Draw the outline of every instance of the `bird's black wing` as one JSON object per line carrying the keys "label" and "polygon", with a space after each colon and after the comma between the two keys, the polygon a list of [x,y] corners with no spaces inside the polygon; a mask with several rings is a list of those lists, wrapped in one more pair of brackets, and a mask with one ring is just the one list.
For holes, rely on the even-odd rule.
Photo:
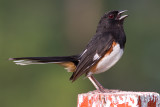
{"label": "bird's black wing", "polygon": [[76,70],[71,77],[70,80],[74,81],[79,77],[84,74],[86,74],[87,76],[87,74],[94,65],[97,64],[97,63],[106,53],[110,48],[111,47],[114,40],[114,39],[111,33],[109,32],[105,32],[105,33],[94,36],[89,43],[84,51],[81,55],[80,57],[80,61],[77,66]]}

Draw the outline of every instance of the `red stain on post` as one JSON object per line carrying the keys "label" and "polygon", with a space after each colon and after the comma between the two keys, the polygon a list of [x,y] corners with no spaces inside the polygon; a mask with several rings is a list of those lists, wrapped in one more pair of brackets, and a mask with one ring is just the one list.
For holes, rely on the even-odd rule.
{"label": "red stain on post", "polygon": [[150,101],[149,101],[147,106],[150,107],[156,107],[156,102]]}
{"label": "red stain on post", "polygon": [[88,97],[83,97],[84,101],[82,102],[80,107],[88,107]]}
{"label": "red stain on post", "polygon": [[[152,99],[151,98],[147,105],[149,107],[156,107],[157,98],[155,96],[155,101]],[[159,107],[159,106],[158,105],[158,107]]]}
{"label": "red stain on post", "polygon": [[141,107],[141,100],[139,95],[138,102],[139,107]]}
{"label": "red stain on post", "polygon": [[96,91],[92,91],[92,92],[81,94],[78,95],[78,102],[77,107],[160,107],[160,97],[158,93],[152,92],[134,92],[118,91],[112,91],[105,93],[100,93]]}

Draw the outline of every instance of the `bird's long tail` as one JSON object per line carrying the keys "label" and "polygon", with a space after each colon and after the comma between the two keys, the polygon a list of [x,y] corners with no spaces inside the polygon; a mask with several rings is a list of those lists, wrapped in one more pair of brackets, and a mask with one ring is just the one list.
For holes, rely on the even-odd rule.
{"label": "bird's long tail", "polygon": [[52,63],[59,64],[63,66],[70,72],[74,72],[78,63],[78,57],[79,59],[78,55],[74,55],[76,56],[72,56],[56,57],[29,57],[13,58],[9,58],[9,60],[13,60],[13,62],[14,62],[18,65],[23,65],[38,64],[45,64]]}

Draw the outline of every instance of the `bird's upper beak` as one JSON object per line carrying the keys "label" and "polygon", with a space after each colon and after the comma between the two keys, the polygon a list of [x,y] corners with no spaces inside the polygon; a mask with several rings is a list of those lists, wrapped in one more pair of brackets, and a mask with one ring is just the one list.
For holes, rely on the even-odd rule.
{"label": "bird's upper beak", "polygon": [[127,17],[129,16],[127,15],[120,16],[125,12],[129,10],[121,10],[123,11],[119,11],[117,16],[117,20],[123,20]]}

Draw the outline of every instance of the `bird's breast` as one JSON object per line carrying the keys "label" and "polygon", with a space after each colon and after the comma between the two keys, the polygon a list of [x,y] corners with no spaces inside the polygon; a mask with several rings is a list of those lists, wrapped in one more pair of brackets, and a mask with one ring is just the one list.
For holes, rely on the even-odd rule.
{"label": "bird's breast", "polygon": [[105,54],[97,64],[95,68],[95,71],[94,72],[90,71],[95,74],[104,72],[105,71],[109,69],[115,64],[116,64],[116,62],[120,59],[123,54],[123,49],[121,49],[119,44],[118,43],[114,43],[114,45],[112,45],[111,49]]}

